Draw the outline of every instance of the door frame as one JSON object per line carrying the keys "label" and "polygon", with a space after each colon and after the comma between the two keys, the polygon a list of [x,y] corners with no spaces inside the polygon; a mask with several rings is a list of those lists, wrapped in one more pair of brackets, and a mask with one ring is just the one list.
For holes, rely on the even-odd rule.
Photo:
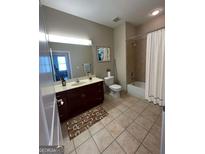
{"label": "door frame", "polygon": [[[66,50],[55,50],[51,49],[52,51],[52,58],[51,56],[53,62],[53,55],[57,54],[58,55],[64,55],[62,56],[66,55],[67,59],[67,63],[69,63],[66,65],[69,65],[70,73],[68,69],[67,68],[67,73],[70,74],[70,79],[74,78],[73,77],[72,64],[71,60],[70,51]],[[56,80],[56,75],[55,77],[56,72],[55,74],[55,70],[54,68],[54,72],[55,82]]]}

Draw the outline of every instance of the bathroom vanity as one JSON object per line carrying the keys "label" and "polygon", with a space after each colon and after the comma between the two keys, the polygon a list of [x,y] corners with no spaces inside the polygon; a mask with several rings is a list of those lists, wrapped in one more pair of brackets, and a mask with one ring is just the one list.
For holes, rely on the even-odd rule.
{"label": "bathroom vanity", "polygon": [[104,99],[103,80],[95,77],[91,80],[87,79],[82,80],[81,79],[79,83],[75,82],[68,82],[66,86],[65,87],[61,85],[56,85],[55,88],[58,107],[60,120],[62,122],[79,114],[93,107],[102,103]]}

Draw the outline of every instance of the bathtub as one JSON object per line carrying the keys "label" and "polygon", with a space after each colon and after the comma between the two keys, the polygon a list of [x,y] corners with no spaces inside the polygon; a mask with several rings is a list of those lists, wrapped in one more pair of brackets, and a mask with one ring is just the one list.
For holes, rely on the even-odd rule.
{"label": "bathtub", "polygon": [[144,99],[145,97],[145,82],[138,81],[134,81],[136,82],[133,82],[127,85],[127,90],[129,95],[142,98]]}

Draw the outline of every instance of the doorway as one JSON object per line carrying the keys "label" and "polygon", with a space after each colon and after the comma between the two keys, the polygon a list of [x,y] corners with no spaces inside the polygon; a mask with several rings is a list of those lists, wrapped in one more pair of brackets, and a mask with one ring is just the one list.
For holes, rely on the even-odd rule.
{"label": "doorway", "polygon": [[66,81],[67,80],[72,78],[71,65],[70,56],[69,52],[65,52],[53,51],[52,54],[53,65],[54,75],[54,80],[56,81],[60,81],[63,77]]}

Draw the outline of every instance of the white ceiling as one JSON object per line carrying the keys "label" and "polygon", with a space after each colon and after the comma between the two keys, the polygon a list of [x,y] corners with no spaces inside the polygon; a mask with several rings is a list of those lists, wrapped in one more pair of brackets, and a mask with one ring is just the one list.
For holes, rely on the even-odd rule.
{"label": "white ceiling", "polygon": [[[111,27],[114,27],[125,21],[129,22],[136,25],[140,24],[151,18],[148,14],[150,13],[150,11],[156,8],[163,8],[164,11],[164,0],[41,0],[42,4],[60,11],[80,17],[91,21]],[[115,17],[120,17],[121,19],[120,21],[116,23],[112,21]]]}

